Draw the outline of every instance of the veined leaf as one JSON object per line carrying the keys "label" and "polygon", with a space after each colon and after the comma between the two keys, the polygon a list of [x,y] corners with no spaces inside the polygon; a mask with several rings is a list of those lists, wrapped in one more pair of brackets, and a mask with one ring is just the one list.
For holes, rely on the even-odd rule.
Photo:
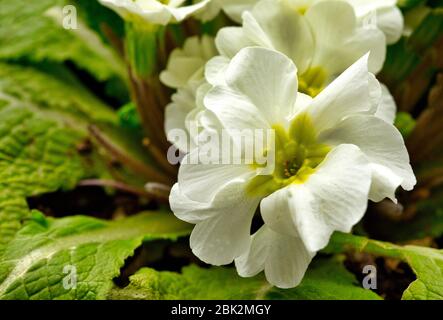
{"label": "veined leaf", "polygon": [[117,118],[113,112],[82,88],[65,84],[45,74],[32,69],[4,64],[0,64],[0,256],[5,246],[12,238],[21,225],[30,215],[26,202],[26,197],[63,189],[72,189],[80,179],[105,174],[105,166],[99,162],[95,153],[84,155],[77,148],[86,138],[88,122],[113,123]]}
{"label": "veined leaf", "polygon": [[155,270],[146,268],[142,269],[136,274],[130,278],[131,282],[125,289],[114,289],[108,297],[112,299],[139,299],[144,300],[173,299],[220,299],[224,300],[233,299],[291,299],[295,300],[318,299],[381,299],[378,295],[359,286],[354,277],[343,266],[340,260],[334,258],[330,259],[319,259],[312,264],[301,284],[293,289],[279,289],[272,286],[261,276],[250,278],[240,278],[233,268],[214,267],[210,269],[203,269],[196,266],[185,267],[180,274],[172,272],[159,272]]}
{"label": "veined leaf", "polygon": [[33,217],[18,233],[14,239],[8,245],[0,262],[0,299],[104,299],[113,285],[112,279],[118,276],[126,258],[132,255],[135,249],[144,241],[159,239],[175,240],[179,236],[188,235],[191,226],[178,220],[171,213],[143,213],[136,216],[116,221],[103,221],[89,217],[79,216],[57,219],[47,219],[38,212],[34,212]]}
{"label": "veined leaf", "polygon": [[20,0],[14,1],[0,0],[0,60],[27,61],[34,63],[39,63],[43,61],[63,62],[68,61],[75,63],[78,67],[87,71],[101,81],[108,80],[115,77],[125,79],[125,69],[122,63],[110,47],[103,43],[98,35],[87,27],[76,15],[77,28],[67,30],[63,28],[63,13],[62,9],[66,4],[65,0],[46,0],[32,1]]}
{"label": "veined leaf", "polygon": [[443,300],[443,250],[439,250],[425,247],[413,246],[401,246],[385,242],[378,241],[342,233],[335,233],[329,245],[324,252],[333,253],[340,253],[349,250],[354,250],[358,252],[364,252],[372,254],[394,258],[406,262],[417,276],[416,280],[410,284],[403,294],[402,299],[433,300]]}
{"label": "veined leaf", "polygon": [[41,117],[53,120],[65,127],[70,127],[82,131],[86,131],[86,122],[103,122],[112,124],[117,123],[117,116],[113,111],[101,102],[85,89],[79,85],[64,82],[45,73],[29,67],[24,67],[12,64],[0,63],[0,106],[8,106],[20,108],[26,108],[31,111],[38,112]]}

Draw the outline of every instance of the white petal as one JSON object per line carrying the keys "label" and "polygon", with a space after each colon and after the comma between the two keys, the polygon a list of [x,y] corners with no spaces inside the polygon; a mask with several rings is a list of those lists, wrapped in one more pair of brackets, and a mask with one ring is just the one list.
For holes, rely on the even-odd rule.
{"label": "white petal", "polygon": [[382,83],[381,87],[382,91],[382,96],[376,113],[375,114],[377,117],[385,121],[390,124],[393,124],[395,120],[397,109],[397,107],[394,99],[390,93],[388,88],[384,85]]}
{"label": "white petal", "polygon": [[395,7],[389,8],[384,8],[377,10],[377,24],[378,28],[382,30],[386,37],[387,44],[392,44],[397,42],[400,38],[402,34],[404,23],[404,19],[402,14],[399,8]]}
{"label": "white petal", "polygon": [[[378,28],[384,32],[386,36],[387,44],[392,44],[398,41],[402,33],[404,23],[402,13],[396,5],[397,1],[395,0],[346,0],[352,4],[360,20],[362,25],[375,22]],[[371,21],[374,17],[375,14],[375,21]]]}
{"label": "white petal", "polygon": [[205,77],[208,82],[212,85],[214,86],[219,85],[226,85],[224,76],[229,65],[230,59],[227,58],[222,56],[217,56],[208,61],[208,62],[205,67]]}
{"label": "white petal", "polygon": [[294,107],[297,95],[298,82],[297,77],[297,70],[292,61],[282,54],[277,52],[262,48],[245,48],[240,51],[232,60],[226,72],[226,84],[249,98],[250,100],[264,116],[270,124],[276,124],[281,123],[294,114]]}
{"label": "white petal", "polygon": [[[388,197],[392,198],[392,191],[401,185],[406,190],[411,191],[416,183],[416,179],[411,167],[408,154],[402,137],[399,131],[392,125],[374,116],[359,115],[355,115],[345,119],[333,129],[323,133],[320,137],[321,141],[329,144],[338,145],[344,143],[354,144],[360,148],[370,162],[377,165],[372,168],[377,170],[374,173],[375,178],[373,184],[371,196],[371,200],[378,201],[382,199],[380,194],[382,189],[387,191],[384,197]],[[386,180],[382,181],[381,177],[386,175]]]}
{"label": "white petal", "polygon": [[[199,159],[198,157],[199,149],[194,149],[189,154],[184,157],[179,171],[178,178],[181,190],[186,196],[195,201],[204,202],[210,202],[216,194],[228,184],[234,182],[244,182],[254,175],[254,170],[251,166],[243,164],[238,165],[230,164],[205,164],[201,163],[197,164],[185,164],[188,163],[192,163],[193,159]],[[223,150],[219,149],[217,150],[221,152]]]}
{"label": "white petal", "polygon": [[299,13],[286,2],[270,0],[262,0],[253,9],[251,13],[245,13],[243,17],[243,27],[246,35],[258,45],[284,53],[287,56],[295,63],[300,73],[302,73],[309,67],[314,51],[314,38],[311,32],[311,28],[303,15]]}
{"label": "white petal", "polygon": [[225,13],[234,21],[238,23],[240,23],[242,14],[244,11],[252,9],[252,7],[260,0],[221,0],[222,2],[222,7]]}
{"label": "white petal", "polygon": [[257,45],[245,35],[243,28],[239,27],[224,27],[218,32],[215,40],[218,51],[224,56],[231,58],[237,54],[242,48],[248,47]]}
{"label": "white petal", "polygon": [[315,254],[307,250],[300,238],[283,235],[273,231],[265,225],[252,236],[250,250],[235,260],[237,270],[240,275],[244,277],[250,277],[255,275],[264,270],[268,282],[280,288],[291,288],[297,286],[301,281],[312,259]]}
{"label": "white petal", "polygon": [[216,54],[214,39],[206,35],[205,35],[200,38],[196,36],[186,39],[183,48],[178,48],[172,51],[169,57],[167,67],[160,75],[160,80],[166,85],[175,89],[183,87],[188,84],[189,81],[200,81],[203,76],[203,69],[206,62]]}
{"label": "white petal", "polygon": [[371,187],[369,195],[369,199],[375,202],[379,202],[387,198],[391,199],[393,202],[397,203],[396,194],[397,188],[402,184],[403,178],[395,173],[394,171],[385,166],[374,163],[371,164],[372,174],[372,180]]}
{"label": "white petal", "polygon": [[228,133],[239,130],[248,129],[270,129],[270,125],[267,119],[253,103],[250,98],[239,92],[225,86],[216,86],[208,92],[204,99],[204,103],[205,107],[214,113]]}
{"label": "white petal", "polygon": [[326,67],[329,75],[334,76],[339,74],[367,52],[371,52],[369,60],[369,71],[376,73],[380,71],[384,63],[386,52],[385,36],[381,31],[376,28],[369,29],[358,26],[356,17],[352,6],[345,2],[337,1],[323,1],[315,4],[307,11],[306,18],[309,22],[312,28],[316,42],[315,55],[312,65],[317,66]]}
{"label": "white petal", "polygon": [[[340,145],[331,151],[322,163],[304,184],[294,184],[278,191],[262,200],[261,207],[262,215],[266,225],[277,232],[301,238],[309,251],[315,252],[325,247],[334,231],[350,232],[352,227],[363,217],[367,207],[367,202],[371,179],[371,172],[368,162],[363,154],[355,145]],[[287,204],[282,206],[281,202],[286,198]],[[294,226],[282,228],[285,223]]]}
{"label": "white petal", "polygon": [[196,14],[202,12],[205,8],[212,0],[203,0],[199,2],[191,5],[189,5],[175,8],[175,7],[168,6],[166,7],[174,19],[174,22],[179,22],[185,19],[194,14]]}
{"label": "white petal", "polygon": [[170,59],[168,64],[167,69],[160,74],[160,79],[162,83],[171,88],[175,88],[176,89],[185,86],[189,80],[198,70],[204,66],[205,61],[199,58],[191,57],[178,57],[174,59]]}
{"label": "white petal", "polygon": [[244,192],[245,184],[238,182],[232,182],[215,195],[211,202],[205,203],[193,201],[186,197],[180,189],[177,183],[171,191],[170,200],[171,207],[175,215],[180,219],[196,224],[190,239],[190,245],[194,254],[204,262],[216,265],[228,264],[243,253],[249,248],[250,240],[250,230],[252,218],[258,205],[259,199],[246,196]]}
{"label": "white petal", "polygon": [[373,108],[373,91],[374,89],[372,79],[368,72],[367,65],[367,55],[360,59],[345,71],[317,96],[316,96],[307,110],[311,114],[315,126],[320,131],[333,127],[337,123],[345,117],[355,113],[370,112]]}

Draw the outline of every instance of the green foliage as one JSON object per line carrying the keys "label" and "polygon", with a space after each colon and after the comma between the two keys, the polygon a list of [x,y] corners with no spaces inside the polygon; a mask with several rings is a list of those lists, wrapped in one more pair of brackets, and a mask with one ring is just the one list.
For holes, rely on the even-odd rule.
{"label": "green foliage", "polygon": [[[397,43],[388,47],[386,60],[381,77],[390,87],[394,87],[406,79],[418,66],[426,57],[425,53],[429,52],[434,44],[443,34],[443,12],[439,9],[433,9],[429,8],[424,17],[422,18],[409,37],[404,37]],[[432,77],[434,70],[429,70],[428,76]]]}
{"label": "green foliage", "polygon": [[286,290],[273,287],[261,276],[250,278],[240,278],[232,268],[217,268],[203,269],[196,266],[185,267],[181,274],[170,272],[160,272],[147,268],[142,269],[130,279],[131,283],[123,289],[114,289],[110,295],[110,299],[138,299],[149,300],[168,299],[172,300],[181,299],[200,299],[204,300],[217,299],[237,299],[241,300],[268,299],[283,299],[296,300],[319,299],[351,299],[362,300],[381,299],[376,294],[369,290],[365,290],[357,284],[355,278],[343,266],[340,260],[334,259],[319,259],[310,268],[302,282],[297,288]]}
{"label": "green foliage", "polygon": [[113,11],[102,5],[96,0],[67,0],[67,3],[75,5],[78,10],[80,15],[87,24],[94,30],[101,35],[104,41],[108,40],[103,33],[103,27],[105,26],[111,28],[115,35],[120,37],[124,36],[124,23],[122,19]]}
{"label": "green foliage", "polygon": [[405,138],[406,138],[411,134],[415,127],[416,123],[415,119],[408,113],[404,112],[398,112],[395,121],[395,125],[399,130],[403,136]]}
{"label": "green foliage", "polygon": [[98,35],[93,32],[79,19],[77,25],[79,29],[64,29],[62,25],[63,17],[62,7],[66,4],[64,0],[15,1],[0,0],[0,60],[26,61],[37,64],[44,61],[62,62],[71,61],[94,76],[101,82],[116,77],[125,79],[125,70],[123,64],[109,46],[103,43]]}
{"label": "green foliage", "polygon": [[350,250],[398,259],[408,264],[416,275],[417,279],[411,283],[404,293],[402,298],[408,300],[412,299],[417,300],[439,300],[443,299],[443,277],[441,276],[443,271],[443,250],[439,250],[425,247],[414,246],[410,245],[406,246],[402,246],[355,236],[349,234],[335,233],[328,247],[324,252],[333,253],[338,253]]}
{"label": "green foliage", "polygon": [[123,128],[141,130],[141,123],[140,118],[138,114],[137,109],[134,103],[130,102],[119,109],[118,113],[120,124]]}
{"label": "green foliage", "polygon": [[[103,221],[87,217],[78,216],[59,219],[46,219],[38,213],[34,213],[34,217],[23,227],[14,239],[8,245],[0,262],[0,299],[104,299],[113,285],[112,279],[118,276],[126,258],[133,255],[135,249],[144,241],[163,239],[174,240],[178,237],[189,233],[189,225],[179,221],[170,213],[157,213],[145,213],[123,220],[111,222]],[[66,286],[66,277],[72,275],[67,273],[66,265],[75,267],[77,285],[73,287]]]}
{"label": "green foliage", "polygon": [[86,139],[88,121],[111,123],[115,122],[116,118],[113,112],[82,88],[66,84],[41,72],[28,68],[5,64],[0,64],[0,225],[0,253],[23,223],[30,215],[26,202],[26,197],[62,189],[72,189],[80,179],[101,174],[103,166],[98,164],[95,155],[82,155],[76,147]]}

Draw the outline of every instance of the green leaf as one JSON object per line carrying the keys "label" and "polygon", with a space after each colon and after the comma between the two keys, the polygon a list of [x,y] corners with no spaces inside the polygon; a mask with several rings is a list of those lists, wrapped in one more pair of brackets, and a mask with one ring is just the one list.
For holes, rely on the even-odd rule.
{"label": "green leaf", "polygon": [[397,6],[398,6],[402,9],[408,9],[413,8],[422,4],[426,3],[427,0],[398,0],[397,2]]}
{"label": "green leaf", "polygon": [[130,102],[121,107],[118,111],[119,120],[120,124],[123,128],[126,128],[138,131],[141,131],[141,122],[140,118],[138,114],[137,108],[133,102]]}
{"label": "green leaf", "polygon": [[69,85],[38,71],[32,69],[0,63],[0,256],[6,244],[11,240],[15,233],[30,216],[26,201],[27,197],[63,189],[72,189],[81,179],[103,175],[107,170],[102,162],[94,152],[84,154],[78,148],[87,138],[87,127],[90,122],[107,123],[111,124],[117,119],[115,114],[81,87]]}
{"label": "green leaf", "polygon": [[401,246],[385,242],[378,241],[342,233],[335,233],[330,243],[324,252],[333,253],[339,253],[350,250],[398,259],[407,263],[416,275],[417,279],[409,285],[403,294],[402,299],[431,300],[443,300],[443,250],[439,250],[425,247],[413,246]]}
{"label": "green leaf", "polygon": [[77,29],[63,29],[63,8],[65,4],[65,0],[42,0],[36,1],[18,0],[14,1],[0,0],[0,60],[26,61],[37,64],[44,61],[62,62],[69,61],[74,63],[80,68],[87,71],[101,81],[117,77],[125,80],[125,69],[123,63],[109,47],[101,41],[100,37],[90,29],[77,17]]}
{"label": "green leaf", "polygon": [[279,289],[272,286],[261,276],[250,278],[242,278],[238,276],[235,270],[231,268],[215,267],[204,269],[194,266],[185,267],[180,274],[172,272],[161,272],[147,268],[142,269],[136,274],[130,278],[131,282],[128,286],[122,289],[115,289],[110,293],[109,298],[114,299],[141,299],[146,300],[169,299],[220,299],[224,300],[233,299],[292,299],[296,300],[315,299],[381,299],[376,294],[359,286],[354,277],[343,266],[340,260],[334,258],[330,259],[318,259],[310,267],[302,282],[296,289]]}
{"label": "green leaf", "polygon": [[[160,239],[174,240],[181,236],[189,234],[190,226],[178,220],[171,213],[143,213],[136,216],[116,221],[104,221],[88,217],[78,216],[59,219],[46,219],[40,214],[36,212],[33,217],[18,233],[14,239],[8,245],[0,263],[0,299],[104,299],[113,285],[112,279],[118,276],[126,258],[133,255],[134,251],[144,241]],[[76,286],[66,286],[66,283],[73,285],[73,269],[76,276]],[[68,283],[66,277],[71,277]]]}
{"label": "green leaf", "polygon": [[398,112],[396,116],[395,123],[395,125],[401,133],[402,135],[405,139],[410,136],[414,129],[416,124],[416,120],[408,113],[406,112]]}
{"label": "green leaf", "polygon": [[[403,82],[412,74],[421,63],[426,63],[429,59],[428,55],[432,56],[433,51],[436,51],[433,47],[443,33],[443,12],[439,9],[429,9],[424,17],[416,28],[414,29],[409,37],[404,37],[397,43],[388,47],[386,59],[382,72],[380,75],[381,79],[391,88],[399,89],[406,84]],[[435,72],[432,66],[425,65],[426,69],[424,73],[427,79],[431,78]],[[416,80],[411,78],[411,81]]]}
{"label": "green leaf", "polygon": [[86,132],[87,122],[101,122],[115,124],[118,119],[115,113],[86,90],[78,84],[65,82],[59,79],[37,70],[29,67],[24,67],[12,64],[0,63],[0,107],[6,105],[21,108],[25,107],[47,119],[51,119],[59,123],[64,127],[68,126]]}
{"label": "green leaf", "polygon": [[[102,5],[96,0],[68,0],[68,2],[76,6],[80,15],[90,27],[100,34],[103,32],[102,28],[104,24],[109,27],[115,32],[117,36],[122,37],[124,36],[124,21],[120,16],[110,9]],[[103,40],[107,40],[105,37]]]}

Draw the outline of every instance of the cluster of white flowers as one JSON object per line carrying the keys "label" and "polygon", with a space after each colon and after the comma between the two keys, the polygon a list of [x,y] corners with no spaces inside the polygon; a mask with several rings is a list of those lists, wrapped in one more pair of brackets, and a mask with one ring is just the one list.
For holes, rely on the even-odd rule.
{"label": "cluster of white flowers", "polygon": [[[240,25],[222,28],[214,40],[208,36],[189,38],[182,49],[177,49],[171,54],[167,68],[161,75],[162,83],[177,90],[166,112],[166,132],[177,148],[186,153],[170,197],[171,208],[178,218],[196,225],[190,239],[191,249],[202,260],[215,266],[234,262],[240,275],[248,277],[264,271],[269,282],[281,288],[290,288],[299,284],[311,260],[318,251],[325,247],[334,231],[348,232],[364,215],[369,200],[378,202],[387,198],[397,202],[395,194],[398,187],[411,191],[416,182],[402,136],[393,124],[396,111],[395,103],[387,88],[378,82],[375,76],[383,67],[387,45],[397,41],[403,32],[403,17],[394,0],[204,0],[189,6],[182,6],[185,1],[119,0],[100,0],[118,8],[118,12],[137,14],[152,23],[177,22],[191,14],[206,19],[214,16],[221,10]],[[189,130],[190,124],[197,121],[203,133],[218,134],[226,133],[241,156],[245,156],[247,144],[253,145],[258,154],[273,154],[274,167],[272,174],[262,175],[257,169],[261,165],[244,163],[222,164],[222,160],[209,163],[194,163],[187,161],[201,151],[219,148],[214,140],[200,139],[201,131],[186,144],[173,141],[171,133],[176,129]],[[272,150],[256,136],[241,143],[235,134],[242,129],[273,130],[275,139]],[[259,213],[262,218],[262,226],[251,236],[252,220]]]}

